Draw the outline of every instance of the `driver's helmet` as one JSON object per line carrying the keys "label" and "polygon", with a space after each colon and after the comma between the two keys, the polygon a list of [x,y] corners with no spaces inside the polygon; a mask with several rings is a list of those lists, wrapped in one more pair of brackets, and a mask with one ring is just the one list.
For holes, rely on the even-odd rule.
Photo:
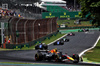
{"label": "driver's helmet", "polygon": [[57,48],[53,49],[56,51],[54,52],[57,52]]}
{"label": "driver's helmet", "polygon": [[66,39],[66,37],[63,38]]}

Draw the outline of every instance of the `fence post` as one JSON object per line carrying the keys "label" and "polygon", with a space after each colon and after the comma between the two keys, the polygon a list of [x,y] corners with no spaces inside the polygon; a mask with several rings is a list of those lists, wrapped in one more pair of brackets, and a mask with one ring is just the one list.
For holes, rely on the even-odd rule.
{"label": "fence post", "polygon": [[[16,23],[16,32],[17,30],[17,25],[20,20],[20,18]],[[17,43],[18,41],[16,36],[16,38],[16,45]]]}
{"label": "fence post", "polygon": [[[11,32],[10,32],[12,36],[12,38],[14,33],[12,32],[12,20],[15,18],[11,18],[9,22],[8,20],[9,24],[8,22],[9,25],[8,26],[9,30],[11,30]],[[11,41],[12,43],[12,40]]]}
{"label": "fence post", "polygon": [[24,26],[24,32],[25,42],[26,44],[26,24],[28,20],[26,20]]}
{"label": "fence post", "polygon": [[34,38],[34,25],[37,19],[33,21],[33,40]]}
{"label": "fence post", "polygon": [[51,18],[51,34],[52,32],[52,22],[53,18]]}
{"label": "fence post", "polygon": [[1,22],[1,34],[2,40],[1,41],[3,46],[4,40],[4,24],[5,23]]}

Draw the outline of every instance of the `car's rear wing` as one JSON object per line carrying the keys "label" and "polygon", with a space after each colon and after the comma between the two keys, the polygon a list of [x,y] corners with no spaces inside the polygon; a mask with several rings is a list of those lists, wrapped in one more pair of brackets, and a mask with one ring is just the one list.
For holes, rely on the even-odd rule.
{"label": "car's rear wing", "polygon": [[38,52],[49,52],[49,50],[38,50]]}

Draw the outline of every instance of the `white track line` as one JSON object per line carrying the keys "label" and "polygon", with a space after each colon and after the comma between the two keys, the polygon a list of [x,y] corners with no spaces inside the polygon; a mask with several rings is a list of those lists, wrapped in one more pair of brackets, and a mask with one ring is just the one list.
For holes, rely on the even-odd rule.
{"label": "white track line", "polygon": [[79,56],[80,57],[86,52],[89,50],[93,49],[97,44],[100,38],[100,35],[97,40],[93,46],[92,47],[85,50],[80,53]]}

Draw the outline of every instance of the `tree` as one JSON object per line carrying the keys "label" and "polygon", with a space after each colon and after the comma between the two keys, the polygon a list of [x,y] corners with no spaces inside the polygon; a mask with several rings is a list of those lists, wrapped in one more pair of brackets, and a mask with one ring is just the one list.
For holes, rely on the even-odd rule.
{"label": "tree", "polygon": [[88,19],[92,19],[92,21],[93,19],[92,24],[96,23],[99,27],[100,25],[100,0],[79,0],[80,4],[81,4],[81,8],[82,14],[81,13],[82,17],[86,17]]}

